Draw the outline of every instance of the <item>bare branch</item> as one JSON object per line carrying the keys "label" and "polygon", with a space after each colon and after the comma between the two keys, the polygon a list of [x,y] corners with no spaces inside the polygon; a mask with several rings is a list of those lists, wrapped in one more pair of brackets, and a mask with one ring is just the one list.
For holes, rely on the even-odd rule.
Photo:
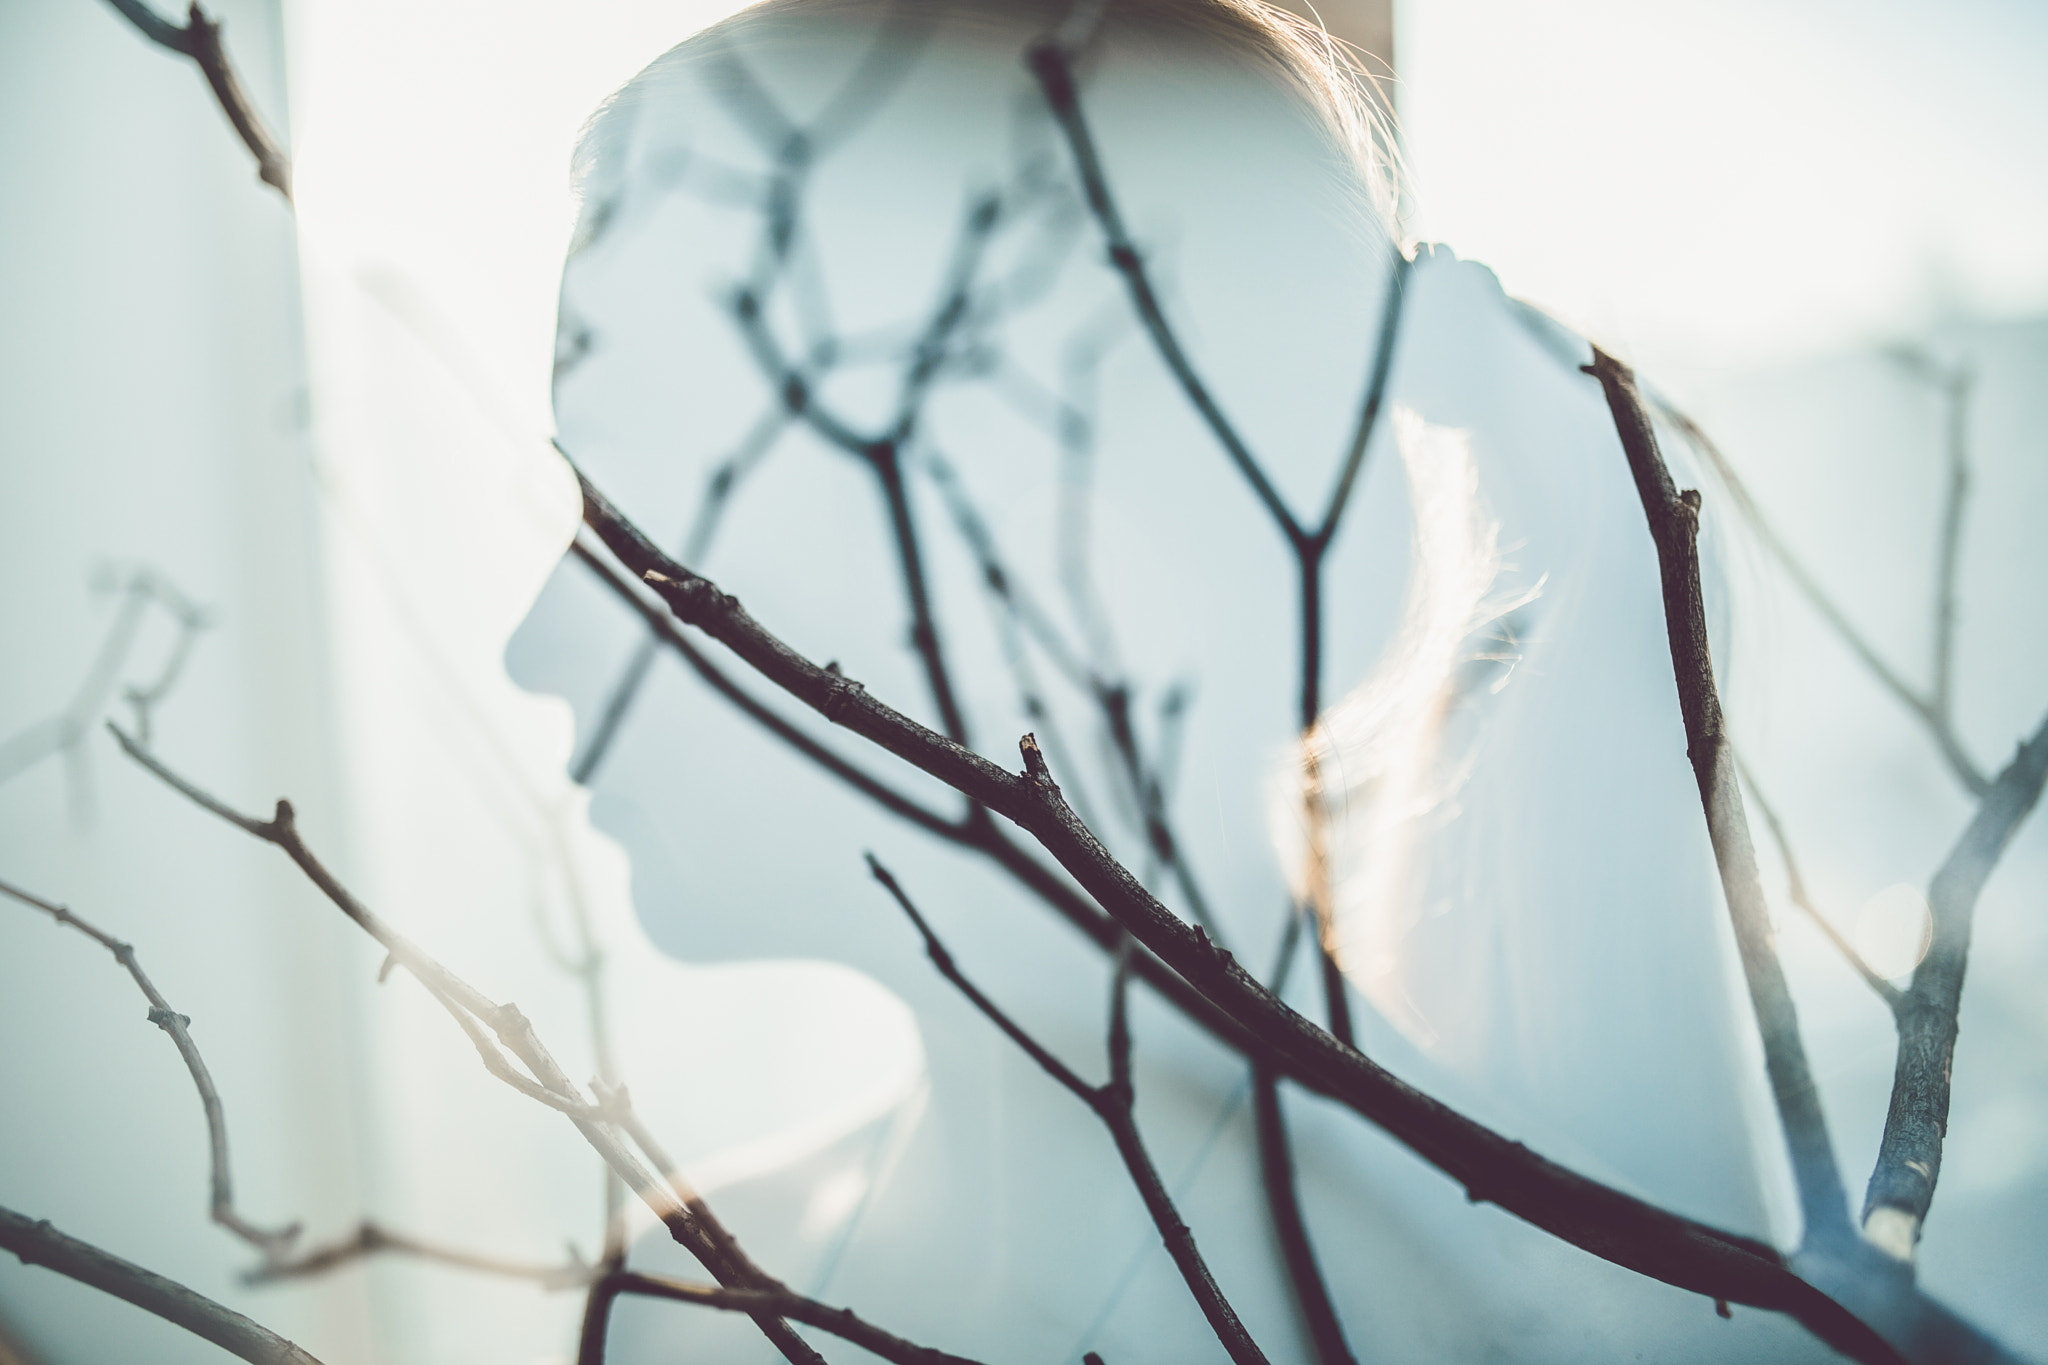
{"label": "bare branch", "polygon": [[1043,90],[1048,106],[1066,138],[1087,201],[1107,243],[1110,262],[1124,279],[1133,305],[1159,353],[1189,401],[1290,544],[1305,540],[1311,534],[1302,526],[1208,388],[1168,322],[1137,245],[1130,236],[1107,181],[1094,140],[1082,110],[1067,49],[1050,38],[1029,48],[1025,61]]}
{"label": "bare branch", "polygon": [[137,725],[146,736],[153,711],[174,686],[198,634],[212,623],[208,612],[188,598],[164,576],[147,568],[134,568],[118,586],[123,598],[83,679],[63,709],[0,742],[0,784],[54,754],[74,752],[111,696],[131,655],[148,609],[155,606],[171,617],[178,634],[155,680],[141,688],[130,684],[122,694],[136,712]]}
{"label": "bare branch", "polygon": [[187,1068],[202,1104],[208,1131],[210,1154],[210,1215],[213,1221],[262,1253],[267,1260],[276,1257],[296,1239],[301,1229],[297,1222],[279,1229],[265,1229],[247,1221],[235,1209],[224,1107],[209,1070],[190,1033],[190,1018],[174,1009],[143,970],[133,946],[90,924],[62,905],[46,900],[0,879],[0,893],[48,914],[58,925],[70,927],[103,946],[128,973],[149,1003],[148,1019],[171,1038]]}
{"label": "bare branch", "polygon": [[1348,506],[1383,407],[1403,313],[1407,280],[1412,262],[1397,250],[1393,252],[1379,331],[1358,417],[1336,482],[1326,504],[1324,517],[1313,538],[1326,546],[1333,542]]}
{"label": "bare branch", "polygon": [[2048,775],[2048,718],[2044,720],[2001,773],[1930,885],[1928,899],[1933,921],[1932,943],[1898,1006],[1899,1043],[1892,1094],[1878,1159],[1866,1192],[1862,1221],[1865,1237],[1901,1261],[1911,1260],[1938,1180],[1947,1125],[1960,1000],[1967,966],[1977,898],[2018,828],[2037,803]]}
{"label": "bare branch", "polygon": [[108,0],[140,33],[154,43],[193,61],[208,81],[218,103],[256,162],[260,179],[277,190],[289,205],[292,199],[292,162],[250,101],[225,50],[219,24],[194,0],[182,28],[163,19],[143,0]]}
{"label": "bare branch", "polygon": [[1901,991],[1874,969],[1813,902],[1805,884],[1782,822],[1733,744],[1729,747],[1740,777],[1750,791],[1778,850],[1786,872],[1789,900],[1808,915],[1848,964],[1895,1014],[1903,997]]}
{"label": "bare branch", "polygon": [[1696,542],[1700,501],[1697,490],[1678,491],[1656,445],[1653,427],[1630,369],[1595,346],[1593,364],[1583,368],[1600,382],[1641,500],[1658,556],[1667,633],[1687,744],[1734,931],[1799,1192],[1807,1241],[1836,1241],[1850,1231],[1845,1192],[1797,1022],[1796,1010],[1779,960],[1725,731],[1712,665]]}
{"label": "bare branch", "polygon": [[586,521],[624,566],[656,590],[677,619],[717,639],[770,682],[833,722],[862,736],[1017,824],[1039,842],[1094,899],[1239,1032],[1245,1055],[1365,1116],[1480,1198],[1604,1259],[1705,1296],[1793,1314],[1824,1340],[1863,1361],[1894,1360],[1897,1354],[1850,1313],[1794,1274],[1772,1247],[1694,1222],[1558,1166],[1415,1090],[1295,1012],[1155,898],[1074,818],[1046,773],[1012,774],[901,715],[849,679],[810,662],[753,620],[733,597],[661,553],[582,475]]}
{"label": "bare branch", "polygon": [[1109,1129],[1128,1172],[1169,1253],[1213,1331],[1236,1365],[1266,1365],[1266,1359],[1245,1329],[1202,1258],[1192,1232],[1181,1218],[1145,1147],[1135,1120],[1128,1007],[1129,957],[1120,956],[1113,978],[1109,1028],[1110,1082],[1101,1086],[1091,1086],[1008,1016],[965,975],[893,875],[871,853],[865,856],[872,875],[889,893],[915,925],[935,966],[974,1006],[1051,1076],[1097,1114]]}
{"label": "bare branch", "polygon": [[0,1208],[0,1246],[27,1264],[38,1265],[117,1297],[219,1346],[252,1365],[321,1365],[310,1353],[238,1313],[178,1283],[58,1231],[47,1221],[32,1220],[10,1209]]}
{"label": "bare branch", "polygon": [[1071,1092],[1093,1106],[1096,1087],[1089,1085],[1061,1060],[1036,1041],[964,975],[945,946],[887,868],[870,853],[865,855],[872,877],[886,889],[909,918],[923,940],[927,953],[937,970],[1044,1071]]}

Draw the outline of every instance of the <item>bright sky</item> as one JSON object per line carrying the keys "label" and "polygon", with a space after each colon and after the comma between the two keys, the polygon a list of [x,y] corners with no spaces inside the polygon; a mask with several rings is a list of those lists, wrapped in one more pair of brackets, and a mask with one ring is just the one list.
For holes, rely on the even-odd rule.
{"label": "bright sky", "polygon": [[1938,7],[1895,0],[1722,0],[1712,5],[1661,0],[1584,0],[1539,6],[1516,0],[1406,0],[1399,12],[1403,112],[1423,234],[1495,266],[1509,289],[1542,304],[1657,371],[1760,363],[1887,335],[1944,310],[2005,317],[2048,309],[2048,7],[2028,0],[1959,0]]}

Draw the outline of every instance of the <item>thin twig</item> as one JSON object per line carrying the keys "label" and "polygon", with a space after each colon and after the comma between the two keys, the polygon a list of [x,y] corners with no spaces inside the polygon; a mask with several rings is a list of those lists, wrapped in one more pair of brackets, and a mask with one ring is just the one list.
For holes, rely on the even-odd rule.
{"label": "thin twig", "polygon": [[1788,897],[1794,905],[1806,913],[1848,964],[1895,1014],[1903,997],[1900,990],[1875,970],[1811,899],[1781,820],[1738,751],[1730,747],[1740,778],[1754,799],[1777,848],[1786,873]]}
{"label": "thin twig", "polygon": [[1299,1197],[1291,1145],[1280,1100],[1278,1077],[1267,1067],[1253,1067],[1252,1092],[1260,1171],[1268,1208],[1289,1274],[1289,1283],[1320,1365],[1354,1365],[1355,1358],[1349,1347],[1309,1235]]}
{"label": "thin twig", "polygon": [[1953,717],[1955,655],[1958,620],[1957,589],[1959,575],[1963,519],[1971,481],[1967,439],[1968,406],[1975,377],[1969,369],[1960,367],[1942,377],[1941,387],[1947,409],[1946,454],[1947,476],[1939,541],[1933,658],[1932,704],[1945,717]]}
{"label": "thin twig", "polygon": [[1128,1172],[1172,1259],[1213,1331],[1236,1365],[1266,1365],[1266,1358],[1249,1335],[1203,1260],[1191,1229],[1182,1220],[1145,1147],[1135,1119],[1128,1017],[1128,959],[1120,959],[1113,976],[1108,1045],[1111,1079],[1102,1086],[1090,1085],[1007,1015],[966,976],[894,876],[871,853],[866,856],[869,869],[914,924],[936,969],[1050,1076],[1094,1111],[1109,1129]]}
{"label": "thin twig", "polygon": [[553,1264],[519,1261],[448,1245],[393,1230],[366,1219],[346,1238],[305,1249],[297,1254],[272,1260],[243,1275],[243,1283],[255,1285],[317,1276],[353,1261],[388,1253],[502,1277],[534,1281],[547,1290],[578,1288],[591,1283],[602,1271],[576,1258]]}
{"label": "thin twig", "polygon": [[235,1208],[224,1107],[211,1073],[190,1033],[190,1018],[174,1009],[145,972],[132,945],[92,925],[64,907],[0,879],[0,893],[46,913],[59,925],[70,927],[104,947],[127,972],[150,1004],[147,1019],[171,1038],[187,1068],[202,1104],[209,1138],[210,1216],[213,1221],[262,1253],[267,1262],[281,1254],[301,1233],[298,1222],[278,1229],[264,1229],[244,1219]]}
{"label": "thin twig", "polygon": [[237,134],[256,161],[260,179],[277,190],[289,205],[292,200],[292,168],[290,159],[250,101],[225,50],[221,35],[222,27],[193,0],[183,27],[164,20],[143,0],[108,0],[141,34],[153,42],[196,63]]}
{"label": "thin twig", "polygon": [[215,1344],[252,1365],[321,1365],[310,1353],[246,1317],[178,1283],[56,1230],[48,1221],[30,1219],[10,1209],[0,1208],[0,1246],[28,1264],[41,1266],[123,1300]]}
{"label": "thin twig", "polygon": [[1933,740],[1955,777],[1970,793],[1981,798],[1991,783],[1964,748],[1949,715],[1911,684],[1883,657],[1833,600],[1767,518],[1727,457],[1695,421],[1661,398],[1656,403],[1657,413],[1711,464],[1734,506],[1770,555],[1776,559],[1806,601],[1887,693],[1915,716]]}
{"label": "thin twig", "polygon": [[608,1278],[607,1284],[614,1295],[664,1299],[729,1311],[754,1313],[767,1312],[826,1331],[896,1365],[978,1365],[973,1359],[908,1342],[859,1317],[851,1308],[832,1308],[786,1290],[737,1290],[626,1271]]}
{"label": "thin twig", "polygon": [[1266,511],[1290,542],[1305,540],[1311,533],[1300,523],[1201,377],[1167,320],[1162,303],[1144,265],[1142,253],[1130,235],[1109,186],[1092,133],[1081,108],[1068,51],[1057,40],[1047,39],[1031,46],[1025,61],[1042,89],[1049,108],[1067,140],[1086,199],[1106,242],[1110,263],[1124,279],[1130,298],[1157,350],[1189,401]]}
{"label": "thin twig", "polygon": [[1979,895],[2019,827],[2037,803],[2048,778],[2048,718],[2044,720],[1998,777],[1929,887],[1932,940],[1897,1009],[1899,1040],[1893,1089],[1877,1162],[1866,1192],[1862,1220],[1865,1236],[1899,1260],[1911,1261],[1939,1176],[1948,1118],[1959,1009]]}
{"label": "thin twig", "polygon": [[1658,449],[1654,429],[1629,368],[1595,346],[1593,364],[1583,368],[1600,382],[1656,546],[1668,639],[1687,745],[1763,1047],[1774,1098],[1789,1151],[1809,1243],[1840,1241],[1852,1234],[1843,1184],[1799,1028],[1794,1003],[1779,960],[1724,725],[1712,665],[1697,547],[1699,493],[1678,490]]}

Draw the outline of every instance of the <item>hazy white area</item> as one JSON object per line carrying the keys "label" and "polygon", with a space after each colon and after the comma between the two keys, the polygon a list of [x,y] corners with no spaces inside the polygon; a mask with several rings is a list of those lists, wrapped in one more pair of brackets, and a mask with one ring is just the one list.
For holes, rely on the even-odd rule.
{"label": "hazy white area", "polygon": [[2048,302],[2048,11],[2025,0],[1968,0],[1933,10],[1892,0],[1690,5],[1593,0],[1562,6],[1531,6],[1503,0],[1409,0],[1399,6],[1402,115],[1414,186],[1414,230],[1491,263],[1511,292],[1539,303],[1657,374],[1784,360],[1884,337],[1954,309],[1997,319],[2030,316]]}

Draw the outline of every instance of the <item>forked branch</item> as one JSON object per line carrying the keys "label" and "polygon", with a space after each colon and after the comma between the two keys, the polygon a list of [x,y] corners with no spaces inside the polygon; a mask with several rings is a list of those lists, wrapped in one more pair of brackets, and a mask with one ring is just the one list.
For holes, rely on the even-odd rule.
{"label": "forked branch", "polygon": [[[1219,1342],[1237,1365],[1266,1365],[1266,1358],[1246,1330],[1203,1260],[1192,1231],[1180,1216],[1144,1144],[1135,1117],[1127,1002],[1129,973],[1126,959],[1119,959],[1113,978],[1108,1047],[1111,1077],[1105,1085],[1091,1085],[1025,1031],[968,978],[892,874],[870,853],[866,858],[872,874],[913,922],[936,969],[1050,1076],[1089,1107],[1106,1125],[1160,1237]],[[1036,751],[1030,736],[1023,742]]]}

